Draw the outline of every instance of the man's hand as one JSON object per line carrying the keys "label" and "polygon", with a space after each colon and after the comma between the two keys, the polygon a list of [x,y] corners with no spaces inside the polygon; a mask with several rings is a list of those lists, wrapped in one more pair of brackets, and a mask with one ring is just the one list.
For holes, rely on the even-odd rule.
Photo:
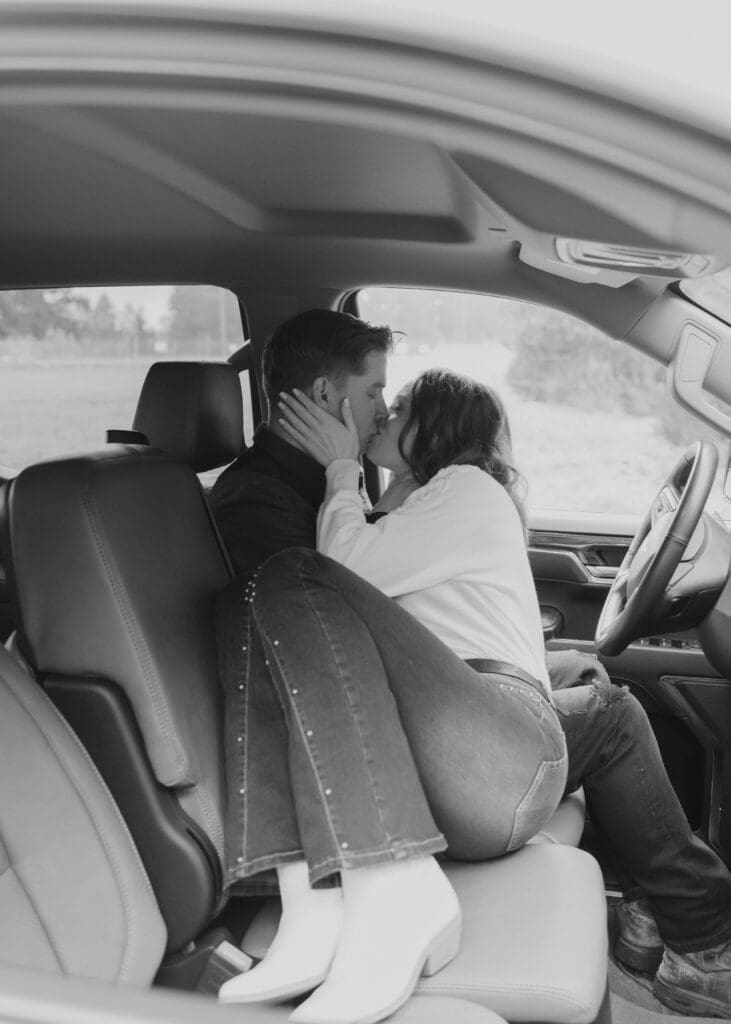
{"label": "man's hand", "polygon": [[297,389],[293,389],[292,395],[281,391],[278,409],[282,416],[277,420],[284,430],[307,453],[325,467],[337,459],[359,459],[359,441],[348,398],[344,399],[342,405],[342,422],[318,405]]}

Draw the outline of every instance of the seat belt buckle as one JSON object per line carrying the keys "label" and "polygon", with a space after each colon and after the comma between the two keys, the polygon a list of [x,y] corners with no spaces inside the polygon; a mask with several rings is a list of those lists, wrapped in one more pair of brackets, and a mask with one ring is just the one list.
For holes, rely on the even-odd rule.
{"label": "seat belt buckle", "polygon": [[252,967],[254,960],[230,942],[224,940],[212,952],[196,985],[196,991],[207,994],[217,995],[220,988],[227,980],[247,971]]}

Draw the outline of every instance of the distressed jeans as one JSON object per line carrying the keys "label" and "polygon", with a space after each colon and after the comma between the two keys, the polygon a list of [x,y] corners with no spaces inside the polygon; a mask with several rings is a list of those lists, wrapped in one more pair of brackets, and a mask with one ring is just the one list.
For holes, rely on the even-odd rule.
{"label": "distressed jeans", "polygon": [[469,860],[493,858],[520,847],[547,822],[563,794],[567,769],[564,735],[555,712],[542,688],[507,676],[479,674],[383,593],[341,565],[311,550],[296,548],[274,555],[246,582],[236,579],[220,597],[216,622],[226,703],[227,811],[227,876],[229,884],[303,856],[308,862],[312,884],[345,869],[448,850],[450,857]]}
{"label": "distressed jeans", "polygon": [[680,953],[699,950],[723,941],[731,935],[731,874],[718,856],[692,832],[666,771],[645,710],[626,688],[611,684],[602,668],[604,680],[592,685],[554,690],[554,703],[566,737],[569,760],[567,791],[584,786],[589,815],[626,876],[625,894],[636,898],[643,894],[647,897],[661,935],[668,946]]}

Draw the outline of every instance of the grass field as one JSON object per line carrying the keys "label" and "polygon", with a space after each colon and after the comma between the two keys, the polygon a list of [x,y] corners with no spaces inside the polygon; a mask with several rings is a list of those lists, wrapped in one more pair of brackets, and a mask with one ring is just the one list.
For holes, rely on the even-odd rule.
{"label": "grass field", "polygon": [[53,456],[92,449],[103,445],[107,428],[130,428],[138,396],[147,368],[147,362],[114,362],[83,365],[44,365],[0,368],[0,463],[18,469],[36,461]]}
{"label": "grass field", "polygon": [[[448,365],[494,385],[506,401],[513,433],[516,463],[528,482],[528,503],[531,508],[621,513],[642,513],[678,457],[679,450],[660,435],[656,419],[523,401],[504,382],[513,353],[498,344],[477,346],[452,344],[420,355],[393,355],[390,366],[389,393],[428,366]],[[18,469],[45,458],[97,448],[104,443],[107,428],[129,428],[148,362],[131,360],[73,365],[6,366],[0,369],[0,463]]]}

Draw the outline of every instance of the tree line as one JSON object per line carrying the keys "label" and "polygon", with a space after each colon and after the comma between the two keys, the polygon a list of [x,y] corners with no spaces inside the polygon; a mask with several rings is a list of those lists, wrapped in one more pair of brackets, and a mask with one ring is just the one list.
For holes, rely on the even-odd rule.
{"label": "tree line", "polygon": [[144,307],[130,302],[117,306],[103,290],[94,299],[74,289],[31,289],[0,292],[0,353],[31,359],[35,357],[131,357],[165,354],[177,355],[192,354],[224,357],[242,342],[241,320],[236,298],[230,293],[212,286],[179,286],[172,289],[168,302],[167,314],[161,325],[150,325]]}

